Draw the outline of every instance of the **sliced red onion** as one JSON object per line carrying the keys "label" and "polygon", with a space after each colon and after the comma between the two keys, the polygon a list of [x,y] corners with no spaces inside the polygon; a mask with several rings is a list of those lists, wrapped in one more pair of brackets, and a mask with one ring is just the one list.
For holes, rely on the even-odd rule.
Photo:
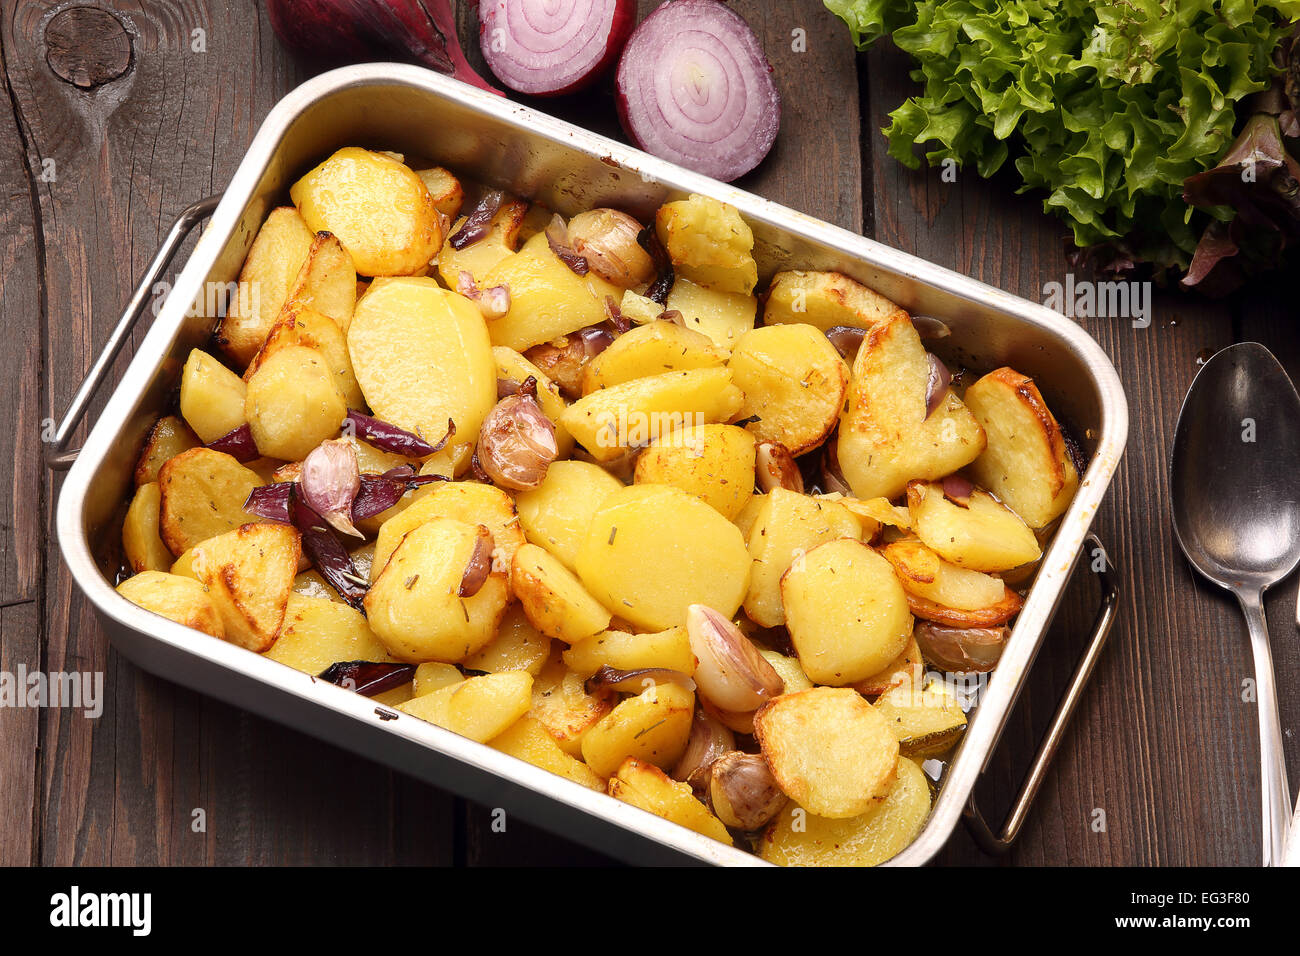
{"label": "sliced red onion", "polygon": [[589,272],[589,265],[586,259],[576,253],[569,242],[567,226],[564,220],[559,214],[555,214],[548,225],[545,232],[548,244],[552,252],[576,274],[580,276],[586,276]]}
{"label": "sliced red onion", "polygon": [[742,17],[718,0],[672,0],[653,11],[634,31],[620,59],[617,74],[617,105],[621,122],[632,139],[645,151],[717,179],[731,181],[753,169],[767,154],[775,141],[780,121],[780,99],[770,65],[756,36]]}
{"label": "sliced red onion", "polygon": [[360,473],[355,447],[351,442],[343,439],[323,441],[304,459],[298,489],[304,502],[334,528],[344,534],[359,537],[363,536],[352,522],[351,514],[354,500],[360,488]]}
{"label": "sliced red onion", "polygon": [[825,335],[831,343],[843,357],[847,359],[856,354],[868,330],[862,328],[850,326],[837,326],[826,330]]}
{"label": "sliced red onion", "polygon": [[964,477],[956,474],[945,476],[942,481],[942,488],[944,496],[957,505],[964,508],[969,506],[969,500],[974,490],[974,484]]}
{"label": "sliced red onion", "polygon": [[468,561],[456,594],[462,598],[472,597],[478,593],[492,572],[492,555],[495,548],[493,537],[485,526],[478,525],[474,549]]}
{"label": "sliced red onion", "polygon": [[319,674],[318,678],[333,684],[344,687],[364,696],[372,697],[410,682],[414,676],[417,665],[393,662],[350,661],[335,663]]}
{"label": "sliced red onion", "polygon": [[294,524],[300,532],[303,550],[312,565],[348,604],[359,610],[364,610],[363,601],[370,583],[358,574],[350,556],[338,539],[329,525],[295,494],[292,501],[291,512]]}
{"label": "sliced red onion", "polygon": [[665,668],[644,668],[629,670],[622,670],[604,664],[586,681],[585,688],[588,694],[595,694],[603,690],[610,690],[622,693],[640,694],[651,686],[659,684],[672,683],[691,691],[696,690],[696,684],[690,676],[681,672]]}
{"label": "sliced red onion", "polygon": [[581,329],[577,334],[582,343],[585,357],[584,361],[590,360],[603,352],[615,340],[615,335],[608,330],[595,326]]}
{"label": "sliced red onion", "polygon": [[355,435],[381,450],[411,458],[424,458],[441,451],[456,432],[454,421],[448,420],[448,432],[435,444],[431,444],[422,437],[381,420],[354,410],[349,410],[347,419],[352,425]]}
{"label": "sliced red onion", "polygon": [[487,193],[478,201],[461,226],[449,239],[448,243],[456,250],[460,250],[485,238],[489,234],[492,220],[499,210],[504,199],[504,193],[494,190]]}
{"label": "sliced red onion", "polygon": [[923,315],[915,315],[911,317],[911,322],[921,338],[927,340],[935,340],[948,337],[951,333],[950,327],[944,322],[934,317]]}
{"label": "sliced red onion", "polygon": [[946,398],[952,378],[950,370],[939,358],[932,353],[927,353],[929,368],[926,398],[926,418],[933,414],[940,406]]}
{"label": "sliced red onion", "polygon": [[252,436],[251,429],[248,424],[243,424],[224,435],[207,444],[207,448],[230,455],[240,462],[245,463],[260,457],[260,453]]}
{"label": "sliced red onion", "polygon": [[355,523],[380,514],[396,505],[409,490],[431,483],[451,480],[446,476],[434,474],[420,476],[407,466],[403,466],[409,473],[403,473],[402,468],[394,469],[382,475],[364,474],[360,475],[360,486],[352,506],[351,519]]}
{"label": "sliced red onion", "polygon": [[461,270],[458,275],[457,288],[458,293],[476,303],[484,317],[488,319],[500,318],[509,311],[512,302],[508,286],[501,285],[480,289],[469,271]]}
{"label": "sliced red onion", "polygon": [[675,274],[670,257],[662,244],[654,227],[648,225],[638,236],[638,242],[652,258],[657,272],[657,277],[648,288],[645,296],[660,305],[665,304],[675,282]]}
{"label": "sliced red onion", "polygon": [[989,672],[996,666],[1010,634],[1010,629],[1006,626],[982,628],[957,628],[926,621],[917,621],[913,634],[924,659],[942,670],[953,672]]}
{"label": "sliced red onion", "polygon": [[479,6],[481,51],[493,73],[509,88],[530,95],[549,96],[573,92],[587,87],[611,65],[623,47],[635,22],[636,0],[481,0]]}
{"label": "sliced red onion", "polygon": [[293,482],[276,482],[271,484],[256,487],[250,493],[244,505],[244,511],[270,521],[291,524],[290,503],[294,486]]}

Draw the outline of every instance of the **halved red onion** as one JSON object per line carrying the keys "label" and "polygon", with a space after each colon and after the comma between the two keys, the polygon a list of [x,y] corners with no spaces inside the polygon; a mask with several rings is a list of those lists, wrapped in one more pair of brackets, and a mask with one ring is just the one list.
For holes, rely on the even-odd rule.
{"label": "halved red onion", "polygon": [[610,66],[624,46],[635,20],[636,0],[481,0],[479,6],[481,51],[491,70],[505,85],[521,93],[546,96],[572,92],[588,86]]}
{"label": "halved red onion", "polygon": [[292,499],[290,510],[294,524],[300,532],[303,551],[312,565],[346,602],[358,610],[364,610],[363,600],[370,583],[359,575],[351,557],[335,535],[330,526],[295,494]]}
{"label": "halved red onion", "polygon": [[354,526],[351,518],[353,503],[360,487],[360,475],[355,446],[346,439],[324,441],[310,452],[303,462],[299,488],[303,501],[334,528],[344,534],[361,537],[362,533]]}
{"label": "halved red onion", "polygon": [[725,754],[735,749],[734,732],[702,708],[697,706],[685,751],[672,771],[672,776],[675,780],[689,782],[697,790],[703,790],[707,784],[709,771],[713,762]]}
{"label": "halved red onion", "polygon": [[701,696],[723,711],[742,713],[751,712],[768,700],[783,692],[784,681],[747,637],[724,615],[704,605],[696,604],[688,607],[687,630],[692,652],[698,662],[695,677]]}
{"label": "halved red onion", "polygon": [[638,146],[655,155],[720,180],[731,181],[753,169],[766,156],[775,141],[780,121],[780,100],[769,63],[758,40],[743,18],[718,0],[669,0],[650,14],[633,33],[624,50],[617,70],[617,106],[622,125]]}
{"label": "halved red onion", "polygon": [[335,662],[319,674],[317,678],[356,692],[364,696],[371,697],[396,688],[413,680],[417,665],[389,662],[361,661]]}
{"label": "halved red onion", "polygon": [[461,270],[458,276],[456,291],[461,295],[475,302],[485,319],[501,318],[509,311],[511,303],[509,286],[500,285],[480,289],[469,271]]}
{"label": "halved red onion", "polygon": [[486,193],[477,202],[459,229],[447,241],[455,250],[460,250],[485,238],[489,234],[491,221],[499,210],[505,195],[500,191],[494,190]]}
{"label": "halved red onion", "polygon": [[251,491],[243,507],[248,513],[267,520],[287,524],[291,523],[290,504],[294,486],[293,482],[275,482],[271,484],[256,487]]}
{"label": "halved red onion", "polygon": [[354,410],[349,410],[346,421],[350,422],[356,436],[381,450],[411,458],[424,458],[439,452],[456,433],[455,421],[448,420],[448,431],[438,442],[431,444],[422,437],[392,424]]}
{"label": "halved red onion", "polygon": [[243,424],[204,446],[210,449],[230,455],[240,462],[245,463],[260,457],[260,453],[252,436],[251,429],[248,424]]}
{"label": "halved red onion", "polygon": [[933,414],[945,400],[952,378],[950,370],[934,353],[927,353],[929,365],[926,399],[926,418]]}
{"label": "halved red onion", "polygon": [[577,275],[586,276],[590,270],[587,260],[576,252],[570,242],[567,225],[564,220],[559,214],[555,214],[546,228],[545,233],[549,247],[553,253]]}
{"label": "halved red onion", "polygon": [[857,353],[866,334],[867,330],[859,327],[847,326],[836,326],[826,330],[825,335],[831,343],[844,358],[849,359]]}
{"label": "halved red onion", "polygon": [[987,672],[994,669],[1010,635],[1010,629],[1005,626],[986,628],[955,628],[927,621],[918,621],[912,632],[924,659],[942,670],[952,672]]}
{"label": "halved red onion", "polygon": [[693,692],[697,686],[690,676],[681,672],[665,668],[643,668],[628,670],[617,669],[608,665],[603,665],[585,682],[585,689],[590,695],[605,690],[638,695],[656,684],[673,683]]}
{"label": "halved red onion", "polygon": [[968,507],[970,497],[974,490],[973,482],[960,475],[954,474],[942,478],[942,489],[945,497],[960,507]]}

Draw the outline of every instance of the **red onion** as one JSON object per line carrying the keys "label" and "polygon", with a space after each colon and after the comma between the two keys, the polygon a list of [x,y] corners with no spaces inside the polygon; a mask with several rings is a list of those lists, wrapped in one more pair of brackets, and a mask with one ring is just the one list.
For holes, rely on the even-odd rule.
{"label": "red onion", "polygon": [[585,683],[586,693],[594,695],[606,690],[632,694],[640,694],[651,686],[667,683],[673,683],[693,692],[697,686],[688,674],[665,668],[642,668],[630,670],[622,670],[603,664]]}
{"label": "red onion", "polygon": [[360,487],[360,475],[355,446],[345,439],[324,441],[304,458],[299,488],[303,501],[340,533],[358,537],[363,535],[351,521],[353,502]]}
{"label": "red onion", "polygon": [[455,250],[460,250],[485,238],[489,233],[492,220],[499,210],[504,199],[504,194],[500,191],[490,191],[480,198],[459,229],[447,241]]}
{"label": "red onion", "polygon": [[961,507],[968,507],[970,497],[974,490],[974,484],[967,479],[959,475],[953,474],[942,479],[942,488],[944,496],[955,504]]}
{"label": "red onion", "polygon": [[483,316],[488,319],[500,318],[509,311],[512,302],[508,286],[501,285],[480,289],[470,272],[463,270],[459,272],[456,291],[461,295],[475,302]]}
{"label": "red onion", "polygon": [[717,0],[669,0],[649,15],[634,32],[621,57],[617,73],[617,104],[621,123],[634,141],[648,152],[719,180],[730,181],[750,171],[765,157],[775,141],[780,121],[780,100],[769,63],[756,36],[741,16]]}
{"label": "red onion", "polygon": [[589,85],[610,66],[624,46],[635,20],[636,0],[481,0],[479,7],[481,51],[491,70],[505,85],[521,93],[544,96],[573,92]]}
{"label": "red onion", "polygon": [[455,19],[448,0],[268,0],[267,6],[273,31],[287,48],[313,59],[341,62],[383,61],[400,59],[422,65],[493,93],[499,92],[482,80],[470,67],[459,44]]}
{"label": "red onion", "polygon": [[434,482],[451,480],[445,476],[436,474],[418,475],[408,466],[401,466],[381,475],[361,474],[359,491],[353,501],[351,516],[354,523],[382,513],[397,504],[407,491]]}
{"label": "red onion", "polygon": [[246,512],[270,521],[288,524],[291,523],[290,510],[290,502],[294,486],[293,482],[276,482],[271,484],[255,487],[250,493],[243,507]]}
{"label": "red onion", "polygon": [[847,326],[837,326],[826,330],[825,335],[831,343],[844,358],[848,359],[858,351],[866,334],[867,330],[859,327]]}
{"label": "red onion", "polygon": [[389,423],[354,410],[349,410],[346,421],[350,423],[355,435],[381,450],[411,458],[424,458],[439,452],[456,433],[455,423],[449,419],[447,432],[436,444],[431,444],[421,437]]}
{"label": "red onion", "polygon": [[675,274],[670,257],[659,238],[656,229],[652,226],[647,226],[638,236],[637,240],[650,256],[657,271],[657,277],[646,290],[646,297],[660,305],[664,305],[675,281]]}
{"label": "red onion", "polygon": [[462,598],[471,597],[477,594],[487,580],[492,570],[492,554],[495,548],[493,536],[484,525],[477,525],[475,545],[467,564],[456,594]]}
{"label": "red onion", "polygon": [[410,682],[414,676],[417,666],[412,664],[366,661],[335,662],[318,675],[319,679],[350,689],[363,696],[372,697]]}
{"label": "red onion", "polygon": [[362,603],[370,583],[359,575],[352,560],[327,523],[300,499],[300,495],[294,495],[290,509],[294,524],[300,532],[303,550],[312,565],[348,604],[359,610],[363,610]]}
{"label": "red onion", "polygon": [[564,220],[559,214],[555,214],[546,228],[545,234],[551,251],[577,275],[584,276],[589,273],[589,265],[586,259],[576,253],[570,243],[567,226]]}
{"label": "red onion", "polygon": [[929,365],[926,399],[926,418],[933,414],[940,406],[946,398],[952,378],[951,373],[945,364],[936,356],[932,353],[927,353]]}
{"label": "red onion", "polygon": [[248,424],[244,424],[209,443],[204,447],[230,455],[240,462],[245,463],[258,458],[260,454],[252,436],[251,429]]}

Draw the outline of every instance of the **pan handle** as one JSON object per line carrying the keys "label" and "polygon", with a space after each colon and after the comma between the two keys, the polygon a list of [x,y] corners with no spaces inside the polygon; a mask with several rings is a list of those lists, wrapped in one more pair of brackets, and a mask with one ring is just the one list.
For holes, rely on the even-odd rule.
{"label": "pan handle", "polygon": [[65,415],[45,449],[45,460],[48,468],[59,471],[68,469],[75,460],[79,450],[68,451],[67,447],[75,430],[87,411],[91,399],[108,373],[139,318],[144,312],[155,285],[166,272],[177,251],[195,226],[213,213],[221,197],[214,196],[195,203],[183,211],[171,227],[154,258],[142,277],[103,349],[77,391]]}
{"label": "pan handle", "polygon": [[[1117,611],[1119,591],[1108,556],[1099,575],[1102,591],[1101,604],[1092,627],[1091,637],[1022,784],[1018,795],[998,834],[993,833],[979,810],[973,791],[962,815],[971,835],[984,851],[993,854],[1003,854],[1012,847],[1025,821],[1108,639]],[[1096,535],[1090,533],[1085,539],[1093,549],[1101,549],[1102,555],[1108,555]]]}

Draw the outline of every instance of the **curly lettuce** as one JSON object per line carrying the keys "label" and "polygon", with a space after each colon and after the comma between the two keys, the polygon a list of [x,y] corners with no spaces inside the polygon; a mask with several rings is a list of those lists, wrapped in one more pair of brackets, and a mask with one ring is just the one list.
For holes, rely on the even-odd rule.
{"label": "curly lettuce", "polygon": [[918,145],[932,166],[951,160],[988,178],[1011,160],[1022,182],[1018,191],[1042,190],[1044,209],[1065,220],[1079,248],[1122,242],[1148,261],[1185,267],[1201,233],[1182,194],[1184,180],[1213,166],[1234,140],[1235,106],[1244,97],[1268,88],[1277,72],[1273,52],[1300,14],[1300,0],[1124,0],[1114,3],[1073,0],[824,0],[826,7],[846,22],[861,49],[887,35],[917,62],[911,75],[923,89],[889,114],[889,153],[910,168],[919,168]]}

